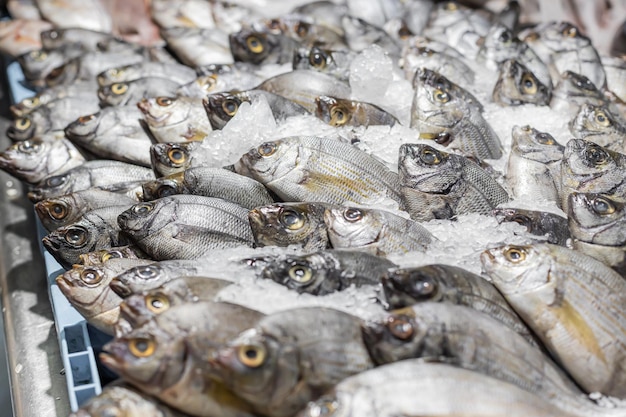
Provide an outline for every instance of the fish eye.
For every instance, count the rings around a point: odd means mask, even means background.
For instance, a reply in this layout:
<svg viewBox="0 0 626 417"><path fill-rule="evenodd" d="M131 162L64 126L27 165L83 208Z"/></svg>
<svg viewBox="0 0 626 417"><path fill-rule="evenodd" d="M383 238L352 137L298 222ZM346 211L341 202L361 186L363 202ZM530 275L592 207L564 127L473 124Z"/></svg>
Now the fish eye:
<svg viewBox="0 0 626 417"><path fill-rule="evenodd" d="M51 177L46 180L46 185L49 187L58 187L62 185L66 182L66 177L64 176L53 176L55 177Z"/></svg>
<svg viewBox="0 0 626 417"><path fill-rule="evenodd" d="M122 258L122 256L121 252L117 251L105 251L101 256L100 260L104 263L111 259L118 258Z"/></svg>
<svg viewBox="0 0 626 417"><path fill-rule="evenodd" d="M324 69L326 66L326 55L318 48L312 48L310 53L309 56L309 61L310 65L316 68L320 69Z"/></svg>
<svg viewBox="0 0 626 417"><path fill-rule="evenodd" d="M511 222L512 221L523 226L527 226L528 227L531 222L529 218L526 216L519 214L517 214L511 218Z"/></svg>
<svg viewBox="0 0 626 417"><path fill-rule="evenodd" d="M499 35L498 40L503 43L510 43L512 39L511 33L507 30L505 30Z"/></svg>
<svg viewBox="0 0 626 417"><path fill-rule="evenodd" d="M204 77L200 80L198 82L200 86L203 90L207 92L210 92L214 89L217 84L217 77L216 75L212 75L210 76Z"/></svg>
<svg viewBox="0 0 626 417"><path fill-rule="evenodd" d="M122 69L118 68L112 68L108 70L107 73L109 76L116 77L120 75L124 72Z"/></svg>
<svg viewBox="0 0 626 417"><path fill-rule="evenodd" d="M272 19L268 21L267 27L270 29L275 30L279 30L281 26L280 20L278 19Z"/></svg>
<svg viewBox="0 0 626 417"><path fill-rule="evenodd" d="M302 228L305 224L305 217L299 212L295 210L291 209L285 209L280 212L279 220L287 229L292 230L297 230Z"/></svg>
<svg viewBox="0 0 626 417"><path fill-rule="evenodd" d="M346 124L350 120L349 115L344 106L336 105L331 108L330 112L331 118L329 124L333 126L340 126Z"/></svg>
<svg viewBox="0 0 626 417"><path fill-rule="evenodd" d="M551 135L542 132L542 133L537 134L536 138L539 143L545 145L554 145L555 143L554 139Z"/></svg>
<svg viewBox="0 0 626 417"><path fill-rule="evenodd" d="M187 157L186 152L178 146L175 146L168 150L167 155L172 164L179 165L181 165L186 161Z"/></svg>
<svg viewBox="0 0 626 417"><path fill-rule="evenodd" d="M296 33L299 37L303 38L307 36L310 28L310 24L303 22L299 22L295 24L294 29Z"/></svg>
<svg viewBox="0 0 626 417"><path fill-rule="evenodd" d="M101 271L93 268L84 268L80 274L80 278L86 285L91 286L95 285L101 282L103 278L103 275Z"/></svg>
<svg viewBox="0 0 626 417"><path fill-rule="evenodd" d="M258 151L258 152L261 156L265 157L273 155L276 151L277 150L277 146L275 143L271 142L266 142L259 146Z"/></svg>
<svg viewBox="0 0 626 417"><path fill-rule="evenodd" d="M158 271L155 267L151 266L144 266L136 269L135 271L135 275L144 280L156 278L159 274L158 275Z"/></svg>
<svg viewBox="0 0 626 417"><path fill-rule="evenodd" d="M20 131L25 131L31 126L31 122L29 118L21 118L16 120L15 119L14 126L15 128Z"/></svg>
<svg viewBox="0 0 626 417"><path fill-rule="evenodd" d="M586 158L595 165L601 165L607 162L609 156L604 150L597 146L593 146L588 149L586 153Z"/></svg>
<svg viewBox="0 0 626 417"><path fill-rule="evenodd" d="M114 94L119 96L119 95L123 94L128 91L128 84L124 83L114 83L116 84L111 84L111 92Z"/></svg>
<svg viewBox="0 0 626 417"><path fill-rule="evenodd" d="M26 107L31 109L38 106L40 102L39 98L37 97L33 97L31 98L27 98L21 101L22 106Z"/></svg>
<svg viewBox="0 0 626 417"><path fill-rule="evenodd" d="M574 83L578 88L592 91L595 87L591 81L586 77L584 76L580 75L574 79Z"/></svg>
<svg viewBox="0 0 626 417"><path fill-rule="evenodd" d="M594 211L598 214L603 215L607 215L611 214L615 212L615 205L608 199L604 197L597 197L592 200L592 207Z"/></svg>
<svg viewBox="0 0 626 417"><path fill-rule="evenodd" d="M20 142L18 146L18 150L23 153L29 153L29 154L37 152L41 147L39 143L34 143L30 141L26 140L28 141L24 141Z"/></svg>
<svg viewBox="0 0 626 417"><path fill-rule="evenodd" d="M152 312L156 314L160 314L170 308L170 302L168 297L161 293L157 293L159 294L147 295L145 298L146 307Z"/></svg>
<svg viewBox="0 0 626 417"><path fill-rule="evenodd" d="M232 98L228 98L223 101L222 106L223 111L229 116L233 117L236 114L238 110L238 104L235 99Z"/></svg>
<svg viewBox="0 0 626 417"><path fill-rule="evenodd" d="M343 216L345 220L352 223L360 220L363 218L363 214L361 210L354 208L349 208L344 211Z"/></svg>
<svg viewBox="0 0 626 417"><path fill-rule="evenodd" d="M157 192L156 193L159 198L162 198L174 195L176 195L178 191L176 187L171 185L172 184L162 184L157 188Z"/></svg>
<svg viewBox="0 0 626 417"><path fill-rule="evenodd" d="M504 255L507 260L513 263L517 263L521 262L525 260L527 255L526 250L520 247L510 247L504 251Z"/></svg>
<svg viewBox="0 0 626 417"><path fill-rule="evenodd" d="M434 149L432 149L424 148L421 153L420 158L423 162L429 165L437 165L441 163L441 160L440 153Z"/></svg>
<svg viewBox="0 0 626 417"><path fill-rule="evenodd" d="M572 38L576 37L578 35L578 31L576 27L569 25L567 25L565 29L564 29L562 33L566 36Z"/></svg>
<svg viewBox="0 0 626 417"><path fill-rule="evenodd" d="M312 269L308 266L300 264L296 264L291 267L288 272L290 278L297 283L301 284L305 284L310 282L313 277L313 273Z"/></svg>
<svg viewBox="0 0 626 417"><path fill-rule="evenodd" d="M71 245L79 247L84 245L87 241L88 234L86 230L80 227L70 227L65 233L64 237L65 241Z"/></svg>
<svg viewBox="0 0 626 417"><path fill-rule="evenodd" d="M265 48L262 42L257 36L253 35L249 35L246 39L246 45L250 52L254 53L255 54L259 54L263 52Z"/></svg>
<svg viewBox="0 0 626 417"><path fill-rule="evenodd" d="M433 96L438 101L442 103L446 103L450 101L450 97L448 93L440 89L436 89Z"/></svg>
<svg viewBox="0 0 626 417"><path fill-rule="evenodd" d="M238 347L237 355L240 362L247 367L252 368L257 368L261 366L264 362L266 358L267 353L265 347L259 344L251 345L243 345Z"/></svg>
<svg viewBox="0 0 626 417"><path fill-rule="evenodd" d="M536 94L537 92L537 85L535 81L532 76L528 73L525 73L522 77L521 84L522 92L526 94Z"/></svg>
<svg viewBox="0 0 626 417"><path fill-rule="evenodd" d="M49 39L57 39L60 35L60 33L56 30L51 30L47 32Z"/></svg>
<svg viewBox="0 0 626 417"><path fill-rule="evenodd" d="M41 50L35 50L31 52L30 51L30 56L33 60L37 61L41 61L45 60L48 56L49 55L45 52Z"/></svg>
<svg viewBox="0 0 626 417"><path fill-rule="evenodd" d="M593 113L595 114L594 116L595 120L599 125L603 127L608 127L612 125L611 121L608 116L604 111L600 110L597 110Z"/></svg>
<svg viewBox="0 0 626 417"><path fill-rule="evenodd" d="M67 216L68 212L67 206L63 203L59 202L58 203L54 203L49 206L48 212L51 217L56 220L61 220L65 218Z"/></svg>
<svg viewBox="0 0 626 417"><path fill-rule="evenodd" d="M414 329L408 317L401 315L396 316L390 316L387 320L386 326L391 334L396 338L402 340L409 340L414 334Z"/></svg>
<svg viewBox="0 0 626 417"><path fill-rule="evenodd" d="M129 350L132 355L139 358L143 358L151 356L155 352L156 348L156 344L153 340L145 338L133 338L128 343Z"/></svg>
<svg viewBox="0 0 626 417"><path fill-rule="evenodd" d="M448 11L454 11L458 10L458 5L454 2L448 2L444 5L444 9Z"/></svg>
<svg viewBox="0 0 626 417"><path fill-rule="evenodd" d="M149 203L139 203L141 204L137 204L132 207L132 212L139 215L143 215L149 213L153 208L153 204Z"/></svg>
<svg viewBox="0 0 626 417"><path fill-rule="evenodd" d="M85 124L91 121L96 118L96 115L94 114L89 114L91 115L87 115L79 117L78 120L79 123Z"/></svg>
<svg viewBox="0 0 626 417"><path fill-rule="evenodd" d="M412 289L413 295L422 299L429 299L433 298L436 294L438 288L438 284L434 280L428 276L423 275L419 274L415 279L412 284Z"/></svg>
<svg viewBox="0 0 626 417"><path fill-rule="evenodd" d="M159 106L166 107L172 104L173 102L174 101L170 98L166 97L158 97L157 99L156 97L156 102Z"/></svg>

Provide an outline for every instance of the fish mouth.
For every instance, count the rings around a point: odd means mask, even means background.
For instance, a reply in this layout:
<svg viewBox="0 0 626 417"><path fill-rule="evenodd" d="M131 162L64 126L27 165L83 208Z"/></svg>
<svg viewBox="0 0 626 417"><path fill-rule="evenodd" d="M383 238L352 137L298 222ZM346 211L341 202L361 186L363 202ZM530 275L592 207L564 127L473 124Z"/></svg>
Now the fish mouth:
<svg viewBox="0 0 626 417"><path fill-rule="evenodd" d="M116 294L123 298L125 298L130 296L134 293L130 290L130 287L117 278L113 278L109 284L109 288Z"/></svg>
<svg viewBox="0 0 626 417"><path fill-rule="evenodd" d="M63 275L60 275L55 278L55 281L58 287L63 294L64 294L68 299L73 289L73 285L64 278Z"/></svg>
<svg viewBox="0 0 626 417"><path fill-rule="evenodd" d="M496 263L496 259L492 252L493 250L494 249L490 249L483 251L480 255L480 259L484 269Z"/></svg>
<svg viewBox="0 0 626 417"><path fill-rule="evenodd" d="M46 236L42 238L42 242L44 246L48 251L53 252L57 252L61 249L61 245L56 238L50 236Z"/></svg>
<svg viewBox="0 0 626 417"><path fill-rule="evenodd" d="M27 196L32 203L37 203L43 200L44 198L43 193L40 189L35 189L27 193Z"/></svg>
<svg viewBox="0 0 626 417"><path fill-rule="evenodd" d="M140 311L133 306L125 301L120 304L120 315L127 321L128 321L133 328L141 324L135 319L140 316Z"/></svg>

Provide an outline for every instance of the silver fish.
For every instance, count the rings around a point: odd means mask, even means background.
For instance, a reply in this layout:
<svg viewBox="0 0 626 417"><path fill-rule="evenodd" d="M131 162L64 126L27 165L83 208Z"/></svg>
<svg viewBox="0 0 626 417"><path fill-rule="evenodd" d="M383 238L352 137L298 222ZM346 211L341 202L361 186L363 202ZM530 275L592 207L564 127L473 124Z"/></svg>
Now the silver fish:
<svg viewBox="0 0 626 417"><path fill-rule="evenodd" d="M610 104L607 98L586 76L570 71L566 71L561 74L557 85L553 90L550 106L558 110L564 110L573 116L579 111L580 106L588 104L599 106Z"/></svg>
<svg viewBox="0 0 626 417"><path fill-rule="evenodd" d="M312 17L297 13L287 13L280 16L270 19L261 20L252 24L252 28L259 32L286 36L294 40L299 44L305 45L316 44L321 46L335 48L346 47L345 41L342 33L331 26L317 23L316 19Z"/></svg>
<svg viewBox="0 0 626 417"><path fill-rule="evenodd" d="M308 16L312 17L317 23L330 28L339 34L344 35L341 20L344 15L348 14L348 9L346 4L332 2L322 0L303 4L292 9L291 12L296 14Z"/></svg>
<svg viewBox="0 0 626 417"><path fill-rule="evenodd" d="M421 68L426 68L442 75L453 82L460 85L469 86L474 84L475 74L473 70L469 67L458 57L442 52L437 51L426 46L420 46L409 43L403 47L402 54L404 62L404 72L406 80L412 80L417 70Z"/></svg>
<svg viewBox="0 0 626 417"><path fill-rule="evenodd" d="M110 106L133 105L143 98L159 96L171 96L175 95L177 90L180 85L176 81L172 81L166 78L154 77L146 77L130 81L117 83L106 86L100 87L98 91L101 106Z"/></svg>
<svg viewBox="0 0 626 417"><path fill-rule="evenodd" d="M351 50L359 52L375 44L379 46L393 58L398 58L401 54L401 48L398 42L392 37L382 28L367 22L357 17L346 15L341 20L343 29L345 33L347 44Z"/></svg>
<svg viewBox="0 0 626 417"><path fill-rule="evenodd" d="M390 20L399 18L404 16L405 11L404 2L399 0L383 1L375 0L371 1L367 0L347 0L346 3L348 7L349 14L360 18L370 23L381 27Z"/></svg>
<svg viewBox="0 0 626 417"><path fill-rule="evenodd" d="M158 142L181 142L197 140L202 140L211 132L212 128L210 123L206 116L201 99L184 97L162 97L143 98L136 105L143 114L143 118L151 132Z"/></svg>
<svg viewBox="0 0 626 417"><path fill-rule="evenodd" d="M57 49L69 44L79 44L82 50L95 52L100 51L99 44L104 41L112 39L113 35L109 32L99 31L77 27L68 27L64 28L56 28L45 31L41 33L41 37L42 45L48 49Z"/></svg>
<svg viewBox="0 0 626 417"><path fill-rule="evenodd" d="M617 113L612 112L607 106L599 105L583 104L578 113L569 123L569 129L575 138L588 140L606 148L618 152L624 152L626 149L624 141L624 136L626 136L626 120Z"/></svg>
<svg viewBox="0 0 626 417"><path fill-rule="evenodd" d="M357 53L348 49L328 49L317 46L301 47L296 50L293 57L293 70L312 70L326 73L344 81L348 81L350 73L350 65L353 59L356 57Z"/></svg>
<svg viewBox="0 0 626 417"><path fill-rule="evenodd" d="M111 68L104 71L97 75L97 81L100 86L107 86L112 84L130 81L146 77L154 77L167 78L171 81L178 83L180 85L192 82L197 78L194 70L184 65L176 63L148 62L142 62L134 64Z"/></svg>
<svg viewBox="0 0 626 417"><path fill-rule="evenodd" d="M215 22L212 13L212 4L202 0L188 0L184 1L172 0L156 0L150 3L150 14L159 27L164 28L186 27L207 28L215 28Z"/></svg>
<svg viewBox="0 0 626 417"><path fill-rule="evenodd" d="M348 202L363 203L381 198L389 198L400 202L398 174L388 170L386 166L371 156L351 145L336 139L300 136L294 136L271 142L267 142L243 155L235 165L235 172L248 176L257 180L285 201L317 201L335 204L342 204Z"/></svg>
<svg viewBox="0 0 626 417"><path fill-rule="evenodd" d="M119 214L118 223L126 235L155 260L176 259L189 259L198 258L216 249L243 246L252 246L253 238L247 219L248 210L236 204L217 198L188 195L174 195L150 202L140 203Z"/></svg>
<svg viewBox="0 0 626 417"><path fill-rule="evenodd" d="M484 268L507 300L541 340L553 356L586 392L598 392L623 398L625 390L623 367L626 360L626 283L619 274L595 259L563 247L549 244L537 244L532 246L521 246L509 245L484 251L480 258Z"/></svg>
<svg viewBox="0 0 626 417"><path fill-rule="evenodd" d="M47 75L57 67L62 65L66 62L81 55L84 52L80 45L75 44L71 44L55 49L43 49L33 50L24 54L20 55L17 59L24 74L25 79L33 85L37 87L42 87L45 85L43 81Z"/></svg>
<svg viewBox="0 0 626 417"><path fill-rule="evenodd" d="M193 167L201 166L203 160L202 157L203 150L202 141L190 141L188 142L183 142L161 143L152 145L150 151L152 168L159 177L167 176L178 173Z"/></svg>
<svg viewBox="0 0 626 417"><path fill-rule="evenodd" d="M93 101L95 98L95 93L97 89L97 85L92 81L82 81L66 86L60 86L47 88L38 93L34 96L26 98L18 103L11 105L10 110L13 116L20 118L28 114L34 110L56 100L68 97L79 97L88 101Z"/></svg>
<svg viewBox="0 0 626 417"><path fill-rule="evenodd" d="M500 105L509 106L513 106L528 103L539 105L548 105L551 97L550 88L544 85L525 65L514 59L504 61L501 65L499 74L492 95L493 100Z"/></svg>
<svg viewBox="0 0 626 417"><path fill-rule="evenodd" d="M568 219L559 215L548 212L511 208L500 208L492 210L497 219L499 223L505 222L514 222L526 227L528 233L543 237L545 242L560 245L565 247L572 236L568 227Z"/></svg>
<svg viewBox="0 0 626 417"><path fill-rule="evenodd" d="M411 111L411 127L418 129L422 138L432 138L438 143L459 151L464 154L482 159L499 159L502 155L502 146L498 137L491 127L482 116L482 105L469 93L439 74L427 69L418 69L413 80L413 85L416 90Z"/></svg>
<svg viewBox="0 0 626 417"><path fill-rule="evenodd" d="M168 45L181 62L185 64L193 67L211 64L228 64L233 62L233 57L230 51L229 44L228 34L218 29L207 29L183 27L175 27L161 30L161 34L166 41Z"/></svg>
<svg viewBox="0 0 626 417"><path fill-rule="evenodd" d="M616 56L602 56L601 58L602 64L606 74L607 89L613 93L617 98L624 102L626 101L626 89L624 86L626 83L626 63L623 56L622 57Z"/></svg>
<svg viewBox="0 0 626 417"><path fill-rule="evenodd" d="M399 122L396 117L379 107L369 103L326 96L321 96L316 99L317 105L316 116L332 126L359 126L382 125L392 126Z"/></svg>
<svg viewBox="0 0 626 417"><path fill-rule="evenodd" d="M353 250L362 250L380 256L417 251L425 251L430 243L435 239L430 232L419 223L382 210L354 208L347 208L329 209L325 211L324 218L328 231L328 236L333 248L338 249L349 248Z"/></svg>

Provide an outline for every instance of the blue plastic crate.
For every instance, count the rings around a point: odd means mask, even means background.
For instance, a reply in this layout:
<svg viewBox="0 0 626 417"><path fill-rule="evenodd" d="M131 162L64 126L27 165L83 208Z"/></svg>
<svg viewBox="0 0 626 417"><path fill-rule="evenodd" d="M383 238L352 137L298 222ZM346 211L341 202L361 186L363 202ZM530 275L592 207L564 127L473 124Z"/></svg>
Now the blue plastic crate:
<svg viewBox="0 0 626 417"><path fill-rule="evenodd" d="M84 401L101 392L101 383L91 339L86 321L71 305L59 289L55 281L56 277L66 271L41 244L41 238L47 233L37 218L38 236L46 267L50 301L52 306L60 349L64 366L69 396L69 400L72 411L76 411ZM35 94L25 83L22 71L17 62L12 62L7 67L7 75L12 101L16 103Z"/></svg>

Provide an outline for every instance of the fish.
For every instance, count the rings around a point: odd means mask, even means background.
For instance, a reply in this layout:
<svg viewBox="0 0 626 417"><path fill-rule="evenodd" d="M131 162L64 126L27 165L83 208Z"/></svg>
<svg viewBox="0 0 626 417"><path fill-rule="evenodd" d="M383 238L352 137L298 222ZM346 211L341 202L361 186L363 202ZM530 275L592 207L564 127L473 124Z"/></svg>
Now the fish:
<svg viewBox="0 0 626 417"><path fill-rule="evenodd" d="M404 46L402 52L404 63L403 67L406 80L412 80L418 69L425 68L440 74L456 84L464 86L470 86L474 84L475 78L475 72L458 57L450 54L432 49L427 46L420 46L408 43Z"/></svg>
<svg viewBox="0 0 626 417"><path fill-rule="evenodd" d="M606 395L624 397L623 369L625 360L626 322L626 283L620 275L596 259L556 245L536 244L531 246L507 245L487 250L481 254L481 261L484 269L509 303L542 341L548 350L585 392L600 392Z"/></svg>
<svg viewBox="0 0 626 417"><path fill-rule="evenodd" d="M626 133L626 120L617 113L612 112L607 106L602 105L598 106L590 104L583 104L580 108L576 116L572 119L568 125L570 131L576 139L584 139L595 143L608 149L618 152L622 152L626 151L624 140Z"/></svg>
<svg viewBox="0 0 626 417"><path fill-rule="evenodd" d="M134 245L127 245L90 252L79 255L80 264L86 266L93 266L100 265L107 262L112 259L148 259L147 255Z"/></svg>
<svg viewBox="0 0 626 417"><path fill-rule="evenodd" d="M212 130L211 123L207 120L201 99L178 96L171 96L164 96L143 98L137 102L137 106L143 115L143 119L151 132L158 142L187 142L185 141L203 140Z"/></svg>
<svg viewBox="0 0 626 417"><path fill-rule="evenodd" d="M509 197L506 191L489 174L468 158L459 155L443 152L427 145L419 144L403 144L400 148L398 167L407 206L410 211L421 211L423 205L420 193L432 194L440 200L453 216L474 212L487 215L497 206L508 201Z"/></svg>
<svg viewBox="0 0 626 417"><path fill-rule="evenodd" d="M113 277L132 267L151 262L147 260L131 259L111 259L105 263L98 265L85 266L81 265L74 265L71 269L56 277L55 281L58 288L77 311L91 324L108 334L113 334L113 328L119 317L119 305L122 299L109 288L109 283Z"/></svg>
<svg viewBox="0 0 626 417"><path fill-rule="evenodd" d="M74 264L78 264L80 260L79 255L83 253L125 245L131 243L126 236L121 234L117 222L117 216L126 209L128 206L114 206L95 209L83 214L79 220L68 225L59 227L45 236L42 240L43 245L54 258L63 266L67 268Z"/></svg>
<svg viewBox="0 0 626 417"><path fill-rule="evenodd" d="M496 378L524 389L565 410L570 406L573 413L584 407L594 408L567 374L541 350L530 344L516 332L485 314L464 306L445 303L425 302L402 309L393 311L381 319L362 325L363 338L373 360L378 366L408 359L419 358L436 358L440 361Z"/></svg>
<svg viewBox="0 0 626 417"><path fill-rule="evenodd" d="M150 150L153 141L138 122L142 114L133 106L124 106L106 107L95 113L83 115L67 125L64 130L66 137L79 146L102 158L120 161L147 167L151 167Z"/></svg>
<svg viewBox="0 0 626 417"><path fill-rule="evenodd" d="M261 319L250 330L244 331L208 356L202 343L192 344L191 355L207 360L199 361L204 372L220 381L239 396L254 406L257 413L279 417L292 416L312 400L346 377L374 367L360 336L360 319L339 311L327 308L297 308L269 315Z"/></svg>
<svg viewBox="0 0 626 417"><path fill-rule="evenodd" d="M219 29L209 29L185 27L174 27L161 30L161 35L166 41L168 46L179 60L184 64L193 67L195 67L212 64L229 64L234 62L229 45L229 38L228 34Z"/></svg>
<svg viewBox="0 0 626 417"><path fill-rule="evenodd" d="M104 187L110 190L128 191L128 185L133 187L139 182L155 179L153 172L146 168L121 162L102 160L95 160L86 162L62 174L47 177L44 181L28 193L29 199L34 203L45 199L67 194L71 192L80 191L93 187Z"/></svg>
<svg viewBox="0 0 626 417"><path fill-rule="evenodd" d="M167 78L155 77L145 77L130 81L116 83L106 86L100 87L98 91L98 96L102 106L109 106L132 105L144 98L159 96L174 96L180 84Z"/></svg>
<svg viewBox="0 0 626 417"><path fill-rule="evenodd" d="M537 105L548 105L550 101L551 95L549 87L541 83L539 79L525 66L514 58L501 63L500 71L492 95L493 100L497 103L504 106L514 106L529 103Z"/></svg>
<svg viewBox="0 0 626 417"><path fill-rule="evenodd" d="M124 379L148 394L158 397L161 401L186 413L198 416L251 417L255 416L249 406L221 384L208 378L196 371L196 360L189 354L185 339L197 334L207 335L211 343L206 349L211 349L211 345L216 346L255 324L263 315L255 311L239 306L226 303L215 303L206 301L177 306L165 311L143 326L113 340L105 345L100 356L102 363ZM228 326L220 325L229 322Z"/></svg>
<svg viewBox="0 0 626 417"><path fill-rule="evenodd" d="M308 109L284 97L262 90L253 90L228 92L209 94L203 101L204 107L212 127L217 130L223 128L237 113L242 103L254 103L265 100L269 106L275 119L280 121L290 117L297 116L309 113Z"/></svg>
<svg viewBox="0 0 626 417"><path fill-rule="evenodd" d="M274 200L265 187L257 181L221 168L197 167L143 184L143 201L149 201L176 194L191 194L209 197L215 197L230 201L251 210L257 207L272 204Z"/></svg>
<svg viewBox="0 0 626 417"><path fill-rule="evenodd" d="M245 154L235 164L235 172L248 176L262 183L284 201L316 201L337 204L351 202L361 204L379 198L388 198L400 202L398 176L383 164L371 156L351 145L336 139L300 136L295 136L264 143Z"/></svg>
<svg viewBox="0 0 626 417"><path fill-rule="evenodd" d="M19 56L34 50L38 50L43 47L41 40L40 34L45 31L53 27L51 23L43 20L35 19L27 19L15 18L3 20L0 26L0 52L7 54L13 57Z"/></svg>
<svg viewBox="0 0 626 417"><path fill-rule="evenodd" d="M245 246L252 247L253 237L247 218L248 210L236 204L217 198L189 195L173 195L150 202L138 203L120 214L118 220L119 226L130 239L152 258L156 260L177 259L193 259L209 254L211 250L233 247Z"/></svg>
<svg viewBox="0 0 626 417"><path fill-rule="evenodd" d="M167 78L171 81L181 85L192 82L196 79L196 74L194 70L184 65L176 63L150 62L148 61L140 63L111 68L104 71L97 75L96 79L99 86L108 86L117 83L121 83L148 77L152 77Z"/></svg>
<svg viewBox="0 0 626 417"><path fill-rule="evenodd" d="M626 90L624 87L626 72L626 65L623 55L622 57L616 56L601 56L601 61L606 75L607 89L623 102L626 102Z"/></svg>
<svg viewBox="0 0 626 417"><path fill-rule="evenodd" d="M85 51L99 52L102 49L98 46L104 41L109 41L115 37L109 32L99 31L77 27L57 27L41 33L41 41L44 48L49 49L56 49L71 44L78 45Z"/></svg>
<svg viewBox="0 0 626 417"><path fill-rule="evenodd" d="M112 20L110 15L105 9L103 4L96 0L65 0L62 2L53 2L42 0L36 0L36 3L43 18L53 23L56 28L83 28L97 31L110 32L112 28Z"/></svg>
<svg viewBox="0 0 626 417"><path fill-rule="evenodd" d="M304 15L300 13L285 13L280 16L253 22L252 28L258 32L286 36L292 39L301 45L310 45L314 44L325 47L338 48L347 47L342 31L335 27L320 23L314 17Z"/></svg>
<svg viewBox="0 0 626 417"><path fill-rule="evenodd" d="M567 246L568 240L572 238L568 224L568 219L556 214L544 211L538 211L515 208L497 208L492 211L500 223L505 222L514 222L526 227L526 231L532 235L541 236L548 243Z"/></svg>
<svg viewBox="0 0 626 417"><path fill-rule="evenodd" d="M60 227L67 226L77 221L85 214L90 211L107 207L128 207L136 203L136 200L124 195L96 188L91 188L81 191L79 191L53 198L42 200L35 204L35 211L46 230L51 231L55 230Z"/></svg>
<svg viewBox="0 0 626 417"><path fill-rule="evenodd" d="M560 74L560 79L553 90L550 105L554 109L566 111L573 116L578 112L581 106L588 104L596 106L608 105L609 102L606 96L585 76L571 71L566 71Z"/></svg>
<svg viewBox="0 0 626 417"><path fill-rule="evenodd" d="M263 269L261 273L262 278L270 279L300 293L306 293L320 296L343 290L352 286L359 287L366 285L379 285L380 276L390 268L397 266L387 259L356 251L326 250L304 255L282 256L267 259L267 264Z"/></svg>
<svg viewBox="0 0 626 417"><path fill-rule="evenodd" d="M228 65L213 64L196 68L198 79L180 87L177 94L192 97L204 98L208 94L236 90L247 90L252 89L262 82L265 78L258 74L259 67L244 63L240 62Z"/></svg>
<svg viewBox="0 0 626 417"><path fill-rule="evenodd" d="M464 269L452 265L438 264L431 264L413 268L393 268L381 275L382 293L381 301L388 311L407 308L419 303L429 302L436 302L459 305L473 309L491 317L517 333L533 346L538 346L537 340L532 333L493 285L484 278Z"/></svg>
<svg viewBox="0 0 626 417"><path fill-rule="evenodd" d="M294 70L310 70L322 72L333 76L342 81L348 81L350 73L350 65L353 59L356 57L357 53L348 49L329 49L318 46L302 46L295 50L293 57L292 66Z"/></svg>
<svg viewBox="0 0 626 417"><path fill-rule="evenodd" d="M23 141L16 142L0 153L0 168L16 178L30 184L36 184L51 176L65 172L84 163L86 159L74 145L60 135L47 133L43 136Z"/></svg>
<svg viewBox="0 0 626 417"><path fill-rule="evenodd" d="M406 253L412 251L425 251L435 238L428 230L419 223L414 221L383 210L349 207L345 208L327 209L324 214L324 221L326 225L330 242L334 249L340 249L349 248L353 250L362 250L375 255L384 257L393 254Z"/></svg>
<svg viewBox="0 0 626 417"><path fill-rule="evenodd" d="M10 106L11 114L16 118L21 118L40 107L44 106L56 100L68 97L83 98L87 101L94 101L96 99L94 94L97 88L96 84L91 81L81 81L68 86L60 86L47 88L39 92L34 96L28 97Z"/></svg>
<svg viewBox="0 0 626 417"><path fill-rule="evenodd" d="M185 142L159 143L152 145L150 150L151 162L152 167L155 173L159 177L163 177L179 173L187 169L202 165L202 154L203 152L202 141L189 141Z"/></svg>
<svg viewBox="0 0 626 417"><path fill-rule="evenodd" d="M410 127L419 129L421 139L433 139L439 144L458 151L463 154L481 159L499 159L502 155L502 146L497 135L482 116L482 106L478 100L469 93L439 74L427 69L418 69L412 82L416 92L412 103Z"/></svg>
<svg viewBox="0 0 626 417"><path fill-rule="evenodd" d="M348 8L346 4L330 2L322 0L303 4L293 8L291 12L298 15L310 16L319 24L330 28L339 34L344 35L343 29L341 24L341 20L344 15L348 14Z"/></svg>
<svg viewBox="0 0 626 417"><path fill-rule="evenodd" d="M22 69L25 79L35 87L45 87L44 80L47 75L57 67L62 65L70 59L78 57L84 52L80 46L75 44L70 44L56 49L43 49L32 50L19 56L16 58Z"/></svg>
<svg viewBox="0 0 626 417"><path fill-rule="evenodd" d="M321 96L316 99L317 107L316 116L332 126L359 126L382 125L392 126L399 122L396 117L379 107L373 104L357 101L337 98L326 96Z"/></svg>
<svg viewBox="0 0 626 417"><path fill-rule="evenodd" d="M302 417L324 417L354 415L385 417L410 416L419 416L472 417L478 415L486 417L506 416L511 417L523 417L529 415L545 417L572 417L581 415L563 411L553 403L514 385L479 373L448 364L411 359L379 367L345 379L324 395L308 404L297 416ZM450 402L450 392L455 392L455 400Z"/></svg>
<svg viewBox="0 0 626 417"><path fill-rule="evenodd" d="M324 222L324 213L327 208L339 207L331 204L315 202L306 202L300 203L293 202L289 203L278 203L257 207L250 210L248 216L256 246L280 246L299 245L306 252L329 248L330 244L326 226Z"/></svg>
<svg viewBox="0 0 626 417"><path fill-rule="evenodd" d="M349 15L345 15L341 17L342 28L345 34L347 44L352 51L360 52L374 44L379 46L393 58L398 58L401 54L401 48L398 42L382 28L370 23L358 17Z"/></svg>
<svg viewBox="0 0 626 417"><path fill-rule="evenodd" d="M560 167L565 147L557 142L549 133L540 131L528 125L520 126L515 125L512 130L512 143L507 166L506 182L509 189L515 197L527 196L533 199L544 199L550 201L559 202L560 174Z"/></svg>
<svg viewBox="0 0 626 417"><path fill-rule="evenodd" d="M249 63L257 65L280 64L291 63L295 51L299 45L297 41L288 36L279 34L260 32L252 28L243 28L238 32L229 34L229 38L230 50L235 61Z"/></svg>

